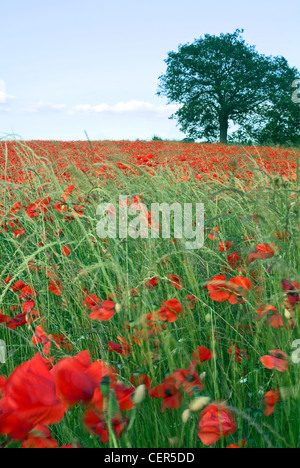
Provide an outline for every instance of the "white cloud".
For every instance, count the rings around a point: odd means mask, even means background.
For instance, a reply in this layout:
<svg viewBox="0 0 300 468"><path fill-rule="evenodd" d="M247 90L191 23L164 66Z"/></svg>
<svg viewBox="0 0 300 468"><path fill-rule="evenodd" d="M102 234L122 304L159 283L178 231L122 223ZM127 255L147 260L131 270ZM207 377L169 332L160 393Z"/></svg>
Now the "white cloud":
<svg viewBox="0 0 300 468"><path fill-rule="evenodd" d="M37 113L45 111L52 111L57 112L65 110L67 106L64 104L57 104L50 102L42 101L38 101L40 102L31 103L24 111L28 113Z"/></svg>
<svg viewBox="0 0 300 468"><path fill-rule="evenodd" d="M180 106L176 105L156 105L148 102L142 101L133 100L129 101L116 103L118 104L111 105L104 103L95 106L89 105L78 105L74 107L69 112L70 114L85 113L97 113L126 114L137 115L135 116L144 115L156 115L167 116L174 112L178 110Z"/></svg>
<svg viewBox="0 0 300 468"><path fill-rule="evenodd" d="M173 113L177 111L181 106L172 104L170 105L157 105L144 101L131 100L126 102L119 102L113 105L102 103L98 105L88 105L90 104L77 105L70 107L64 104L56 104L52 102L44 101L32 102L27 107L22 109L22 112L33 114L49 112L63 112L69 115L84 114L126 115L136 117L152 117L157 118L164 117L168 117Z"/></svg>

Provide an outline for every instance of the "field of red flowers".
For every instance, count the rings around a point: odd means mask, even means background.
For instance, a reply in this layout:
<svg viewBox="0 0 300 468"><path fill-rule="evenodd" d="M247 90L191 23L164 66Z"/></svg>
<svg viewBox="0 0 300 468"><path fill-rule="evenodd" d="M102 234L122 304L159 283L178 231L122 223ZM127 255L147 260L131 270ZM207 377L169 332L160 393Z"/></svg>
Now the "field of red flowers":
<svg viewBox="0 0 300 468"><path fill-rule="evenodd" d="M38 161L51 164L56 175L60 178L72 181L72 176L68 172L68 168L73 165L79 170L96 178L109 174L114 171L114 164L126 175L130 175L130 171L134 171L135 166L144 167L150 176L155 174L157 169L166 167L174 172L187 173L192 169L198 180L204 179L223 179L225 173L232 174L236 177L251 180L255 177L255 170L260 169L271 175L279 175L286 179L296 181L296 161L300 151L294 150L263 147L263 148L201 144L191 144L171 142L147 142L139 141L135 142L121 141L85 142L63 142L31 141L23 145L10 142L0 144L0 163L1 173L0 180L5 180L17 183L24 183L31 174L28 165L28 157L33 166L33 170L37 164L37 172L44 170L44 166L39 165ZM257 168L253 166L251 158L255 158Z"/></svg>
<svg viewBox="0 0 300 468"><path fill-rule="evenodd" d="M300 401L299 254L299 150L166 142L121 141L87 142L2 142L0 149L0 446L8 448L108 447L193 448L217 447L248 448L299 447L300 442L299 405ZM179 239L101 239L96 235L97 207L100 203L119 204L119 195L125 195L128 208L134 203L203 203L205 210L205 242L202 249L189 252Z"/></svg>

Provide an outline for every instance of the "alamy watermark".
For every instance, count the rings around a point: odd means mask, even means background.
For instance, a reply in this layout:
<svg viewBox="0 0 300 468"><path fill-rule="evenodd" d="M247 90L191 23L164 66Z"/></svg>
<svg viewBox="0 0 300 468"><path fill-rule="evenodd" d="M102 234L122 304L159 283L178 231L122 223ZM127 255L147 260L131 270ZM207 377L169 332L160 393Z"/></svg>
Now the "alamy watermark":
<svg viewBox="0 0 300 468"><path fill-rule="evenodd" d="M0 340L0 362L1 364L5 364L6 362L6 345L4 341L2 340Z"/></svg>
<svg viewBox="0 0 300 468"><path fill-rule="evenodd" d="M138 199L130 203L128 196L120 196L118 207L110 203L103 203L99 205L96 212L101 218L97 225L96 231L99 238L104 239L108 238L113 239L126 239L129 237L133 239L157 239L161 238L166 239L186 239L186 249L191 250L196 250L202 248L204 244L204 205L200 203L186 203L182 205L178 203L169 204L165 203L152 203L150 209Z"/></svg>
<svg viewBox="0 0 300 468"><path fill-rule="evenodd" d="M293 81L292 86L294 88L296 88L292 95L292 100L295 104L299 104L300 102L300 79L297 79Z"/></svg>
<svg viewBox="0 0 300 468"><path fill-rule="evenodd" d="M295 350L292 354L291 358L293 363L295 364L299 364L300 362L300 339L293 341L292 346L293 350L294 348Z"/></svg>

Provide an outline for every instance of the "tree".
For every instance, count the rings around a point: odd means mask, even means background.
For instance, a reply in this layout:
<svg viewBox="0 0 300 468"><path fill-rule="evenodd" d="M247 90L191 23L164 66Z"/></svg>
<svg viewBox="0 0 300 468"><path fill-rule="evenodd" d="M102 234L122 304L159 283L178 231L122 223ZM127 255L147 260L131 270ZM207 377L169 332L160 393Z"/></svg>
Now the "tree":
<svg viewBox="0 0 300 468"><path fill-rule="evenodd" d="M208 141L219 141L226 144L228 140L228 133L230 121L238 125L247 132L263 139L269 135L275 136L284 113L288 115L288 119L297 120L300 106L296 108L291 98L292 94L292 83L299 73L295 68L290 68L286 60L282 57L268 57L257 52L254 46L247 45L242 36L243 30L237 30L232 34L223 34L219 36L207 35L197 40L192 44L180 45L177 52L169 52L166 60L167 68L166 73L159 77L160 82L157 95L168 97L168 103L176 103L180 105L178 111L170 118L177 118L183 132L187 133L189 137L197 139L204 138ZM290 122L286 122L287 134ZM291 117L290 113L295 114Z"/></svg>
<svg viewBox="0 0 300 468"><path fill-rule="evenodd" d="M249 130L249 134L253 140L260 144L277 144L282 145L286 144L295 145L300 145L300 105L292 101L292 95L293 91L292 87L295 77L296 70L289 67L287 60L282 57L274 59L274 64L277 71L276 80L279 86L273 92L269 101L264 107ZM250 128L251 121L247 124Z"/></svg>

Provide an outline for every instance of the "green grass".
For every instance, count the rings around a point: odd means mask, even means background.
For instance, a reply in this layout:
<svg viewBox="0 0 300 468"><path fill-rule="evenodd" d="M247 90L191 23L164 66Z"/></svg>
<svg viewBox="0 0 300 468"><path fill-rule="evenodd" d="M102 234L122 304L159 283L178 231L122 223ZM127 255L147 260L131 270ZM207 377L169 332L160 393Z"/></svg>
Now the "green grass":
<svg viewBox="0 0 300 468"><path fill-rule="evenodd" d="M126 177L117 167L115 178L97 185L96 180L80 172L74 167L69 168L80 195L87 199L84 216L69 223L64 222L64 214L51 210L52 224L40 218L31 220L23 210L17 215L27 235L17 239L3 229L0 235L0 309L3 314L12 315L11 306L20 304L18 297L2 281L11 274L14 281L21 280L35 288L38 293L36 303L46 332L65 334L74 349L70 352L52 347L51 355L57 359L88 349L94 360L103 359L116 368L120 379L125 385L130 385L130 375L138 371L148 374L156 386L178 368L188 368L192 353L200 345L215 351L215 359L200 366L199 373L206 372L204 395L225 402L234 412L237 422L237 433L216 445L222 447L246 438L248 447L300 447L299 391L280 401L271 417L264 417L263 395L270 390L299 387L300 367L291 361L288 372L283 374L265 369L260 362L261 357L274 349L281 349L291 356L293 340L300 338L299 322L296 314L295 329L274 329L256 320L258 305L271 303L284 318L286 296L281 287L281 279L299 280L299 200L295 185L259 170L254 157L248 164L255 172L255 181L248 190L248 181L232 177L226 184L210 180L198 182L191 172L189 180L182 181L170 169L162 168L152 177L139 167L136 175ZM211 240L206 235L204 248L196 251L186 251L184 242L175 246L169 240L137 239L102 241L96 237L97 205L103 202L117 203L120 194L142 194L144 203L148 206L155 202L204 203L206 234L218 225L220 234L217 240ZM203 446L197 435L199 414L194 413L185 425L180 418L192 398L185 395L180 409L160 412L161 401L148 397L137 409L133 425L116 441L110 440L108 446L127 447L175 447L194 448ZM244 259L259 244L273 242L278 248L274 257L268 260L257 260L246 267L245 276L251 279L254 272L260 291L252 287L245 304L217 303L210 299L204 285L216 275L222 273L228 254L218 251L218 242L233 241L232 251L237 251ZM135 328L142 329L141 316L158 309L163 301L175 297L184 305L186 313L173 324L167 323L159 338L158 358L152 362L151 353L155 349L150 339L140 345L132 344L130 357L108 352L108 341L120 336L129 342ZM47 175L44 181L40 173L34 176L29 186L13 187L14 199L5 191L2 201L5 221L15 200L25 204L50 196L53 202L60 200L62 189L61 181L41 160L40 167ZM12 331L0 325L0 338L7 342L8 362L0 367L0 374L7 376L20 364L43 350L42 346L35 347L31 342L35 323ZM77 442L83 447L103 447L98 438L90 435L82 422L83 407L75 407L69 411L63 421L52 428L52 436L58 440L60 445ZM83 301L82 288L86 288L103 300L112 293L122 308L109 322L92 322ZM56 271L57 266L63 289L62 295L57 297L47 290L49 282L44 270ZM248 358L239 363L227 351L232 344L247 352ZM168 280L168 273L182 277L183 290L177 290ZM145 287L145 281L154 276L160 277L160 284L152 291ZM190 310L185 297L192 293L197 299L194 310ZM276 238L276 231L289 231L288 243ZM60 254L64 245L70 246L71 253L67 258ZM243 333L241 325L252 325L253 333ZM227 265L229 277L238 276L237 272ZM139 288L138 297L132 297L131 288ZM31 260L36 262L37 270L29 269ZM67 202L77 204L77 197L72 196ZM254 236L252 244L245 241L246 236ZM28 166L32 167L31 156L28 149ZM64 231L61 236L54 235L57 229ZM47 232L50 236L40 245ZM46 178L51 181L43 188Z"/></svg>

